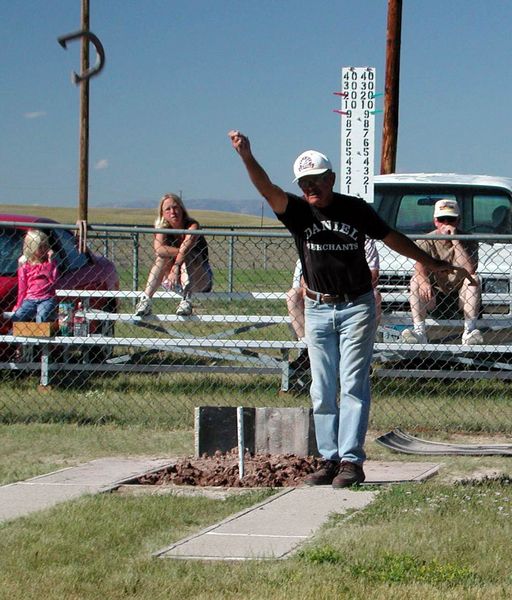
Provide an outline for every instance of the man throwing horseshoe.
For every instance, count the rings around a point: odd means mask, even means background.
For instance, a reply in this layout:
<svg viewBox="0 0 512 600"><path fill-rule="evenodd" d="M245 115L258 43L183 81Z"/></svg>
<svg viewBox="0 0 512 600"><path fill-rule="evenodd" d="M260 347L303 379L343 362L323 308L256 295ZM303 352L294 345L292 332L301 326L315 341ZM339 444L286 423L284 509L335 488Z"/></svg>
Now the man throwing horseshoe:
<svg viewBox="0 0 512 600"><path fill-rule="evenodd" d="M265 171L253 156L249 139L238 130L228 132L233 147L240 156L253 184L294 238L302 265L305 286L305 334L311 367L312 382L310 391L313 409L317 447L325 462L318 471L305 477L307 485L329 485L342 488L360 484L365 480L363 465L366 457L364 445L368 425L370 405L370 370L376 326L375 305L370 273L365 257L365 236L381 240L394 251L420 262L429 272L450 271L454 268L447 262L433 258L400 233L390 228L363 199L334 193L335 175L328 157L312 149L302 153L294 163L294 174L302 195L287 193L273 183ZM338 379L340 383L339 407L337 401Z"/></svg>

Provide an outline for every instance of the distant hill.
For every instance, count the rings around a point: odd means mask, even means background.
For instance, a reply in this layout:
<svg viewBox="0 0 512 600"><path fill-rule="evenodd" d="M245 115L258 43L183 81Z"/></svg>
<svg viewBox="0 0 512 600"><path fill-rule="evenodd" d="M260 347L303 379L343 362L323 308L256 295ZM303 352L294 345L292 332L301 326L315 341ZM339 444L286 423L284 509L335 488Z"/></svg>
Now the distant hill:
<svg viewBox="0 0 512 600"><path fill-rule="evenodd" d="M206 211L225 212L251 216L275 220L275 215L264 199L238 200L214 199L199 199L185 198L185 204L187 208L196 211L208 210ZM122 203L103 201L89 202L89 209L112 209L149 210L154 212L158 204L158 200L147 200L128 201L124 200ZM21 202L17 205L6 203L4 206L14 207L19 206L25 213L28 206L37 206L44 210L53 207L71 208L76 206L76 201L56 202L50 200L44 203L35 205L28 202Z"/></svg>
<svg viewBox="0 0 512 600"><path fill-rule="evenodd" d="M269 218L265 216L262 220L261 215L253 215L237 212L206 210L198 209L189 206L193 217L198 220L202 227L243 227L258 228L262 226L267 227L280 227L280 223L275 217ZM152 227L155 219L155 206L149 208L140 207L136 208L124 208L121 212L120 208L104 207L90 207L88 215L89 224L98 224L135 225L147 227ZM74 224L77 219L77 209L73 207L53 206L0 204L0 213L4 213L9 215L24 214L49 217L66 224Z"/></svg>
<svg viewBox="0 0 512 600"><path fill-rule="evenodd" d="M263 208L263 217L274 219L275 215L263 199L247 200L204 199L192 199L186 198L185 203L187 208L193 210L204 210L226 212L236 213L257 216L261 217ZM126 203L122 208L154 208L154 204L139 202Z"/></svg>
<svg viewBox="0 0 512 600"><path fill-rule="evenodd" d="M237 213L258 216L262 216L263 209L263 217L274 218L276 217L268 205L264 200L243 201L223 200L222 199L214 200L191 199L186 201L186 205L192 209L201 210L210 210Z"/></svg>

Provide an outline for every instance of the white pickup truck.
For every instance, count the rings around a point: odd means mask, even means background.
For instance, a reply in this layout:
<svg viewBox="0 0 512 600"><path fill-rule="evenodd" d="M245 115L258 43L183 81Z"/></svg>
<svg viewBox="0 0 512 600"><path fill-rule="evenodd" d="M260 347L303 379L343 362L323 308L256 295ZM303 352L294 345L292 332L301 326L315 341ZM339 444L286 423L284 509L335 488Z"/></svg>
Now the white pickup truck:
<svg viewBox="0 0 512 600"><path fill-rule="evenodd" d="M483 313L512 315L511 298L512 244L512 223L511 215L512 203L512 178L455 174L396 174L375 176L375 187L374 208L388 224L405 234L413 237L418 234L426 234L433 230L433 206L439 198L449 198L458 201L461 213L461 231L479 238L479 257L478 272L482 281L482 295ZM380 259L380 274L379 283L383 296L383 307L385 311L405 309L408 304L408 286L414 263L389 251L384 245L379 245Z"/></svg>

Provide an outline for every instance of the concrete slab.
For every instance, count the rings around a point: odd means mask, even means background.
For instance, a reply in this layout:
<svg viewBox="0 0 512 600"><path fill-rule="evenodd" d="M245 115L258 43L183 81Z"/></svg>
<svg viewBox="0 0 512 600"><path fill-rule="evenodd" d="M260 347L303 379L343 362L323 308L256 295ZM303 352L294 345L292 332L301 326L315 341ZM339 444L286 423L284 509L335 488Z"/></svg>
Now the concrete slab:
<svg viewBox="0 0 512 600"><path fill-rule="evenodd" d="M0 522L24 516L31 513L48 508L65 501L75 499L85 494L97 492L97 487L90 485L73 485L59 484L35 486L28 486L24 482L20 482L0 487Z"/></svg>
<svg viewBox="0 0 512 600"><path fill-rule="evenodd" d="M94 460L75 467L70 467L44 475L0 487L0 522L24 516L33 512L52 507L61 502L78 498L80 495L104 492L114 488L122 482L139 476L155 469L163 468L173 462L168 459L119 458L115 457Z"/></svg>
<svg viewBox="0 0 512 600"><path fill-rule="evenodd" d="M334 490L329 486L320 486L313 488L295 488L287 490L248 510L242 512L196 534L178 542L156 553L158 557L169 558L215 560L234 560L279 559L287 557L315 532L327 519L331 513L344 513L349 509L359 509L370 503L378 492L367 491Z"/></svg>
<svg viewBox="0 0 512 600"><path fill-rule="evenodd" d="M215 560L283 559L298 549L300 545L317 531L332 513L343 514L350 509L360 509L368 505L375 497L377 491L364 491L364 486L358 490L335 490L330 486L289 488L259 504L156 552L155 556L163 558ZM368 461L365 465L366 485L376 485L395 482L422 481L436 474L439 466L434 463Z"/></svg>
<svg viewBox="0 0 512 600"><path fill-rule="evenodd" d="M88 484L95 486L100 489L112 487L115 483L139 476L152 470L165 467L174 461L167 459L149 459L112 457L98 459L73 467L63 469L26 480L22 483L29 484L77 484L81 485Z"/></svg>
<svg viewBox="0 0 512 600"><path fill-rule="evenodd" d="M244 407L244 443L247 450L252 453L293 454L300 456L319 456L314 431L314 426L311 408L289 407ZM195 408L195 456L206 454L212 456L218 451L227 452L238 446L237 431L237 418L236 407L221 407L204 406Z"/></svg>
<svg viewBox="0 0 512 600"><path fill-rule="evenodd" d="M285 558L298 549L302 543L313 535L332 513L344 513L350 509L361 509L373 500L377 491L333 490L330 485L311 488L306 487L285 489L267 500L161 550L155 555L165 558L184 558L208 560L236 560ZM104 458L0 487L0 522L26 515L36 511L52 507L61 502L77 498L81 495L108 491L145 473L163 468L173 463L172 459L118 458ZM435 463L391 461L369 461L365 464L366 484L372 485L410 481L421 481L437 473L439 465Z"/></svg>
<svg viewBox="0 0 512 600"><path fill-rule="evenodd" d="M318 456L318 450L316 444L311 408L288 407L284 408L272 407L257 407L255 411L255 453L284 454L294 454L298 456Z"/></svg>
<svg viewBox="0 0 512 600"><path fill-rule="evenodd" d="M204 454L212 456L218 451L225 453L238 446L237 431L237 407L227 407L210 406L206 407L195 407L195 455L200 456ZM245 447L249 452L254 453L255 423L255 407L243 407L243 426Z"/></svg>
<svg viewBox="0 0 512 600"><path fill-rule="evenodd" d="M377 485L391 483L397 483L413 481L422 481L431 477L438 473L439 467L439 463L423 462L382 461L367 461L364 466L366 477L365 485Z"/></svg>

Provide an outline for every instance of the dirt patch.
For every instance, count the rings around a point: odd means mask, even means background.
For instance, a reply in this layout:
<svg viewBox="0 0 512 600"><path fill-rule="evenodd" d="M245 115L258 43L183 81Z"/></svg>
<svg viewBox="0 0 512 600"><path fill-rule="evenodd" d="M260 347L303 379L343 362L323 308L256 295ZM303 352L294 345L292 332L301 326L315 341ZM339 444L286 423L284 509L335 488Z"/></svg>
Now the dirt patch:
<svg viewBox="0 0 512 600"><path fill-rule="evenodd" d="M301 485L305 476L321 467L323 462L321 458L309 457L301 457L291 454L278 455L262 454L252 455L246 454L244 458L244 476L242 481L239 476L239 462L237 449L233 450L225 454L218 452L213 456L191 457L181 460L170 466L157 472L146 474L133 481L136 485L164 485L168 484L196 486L249 487L295 487Z"/></svg>

